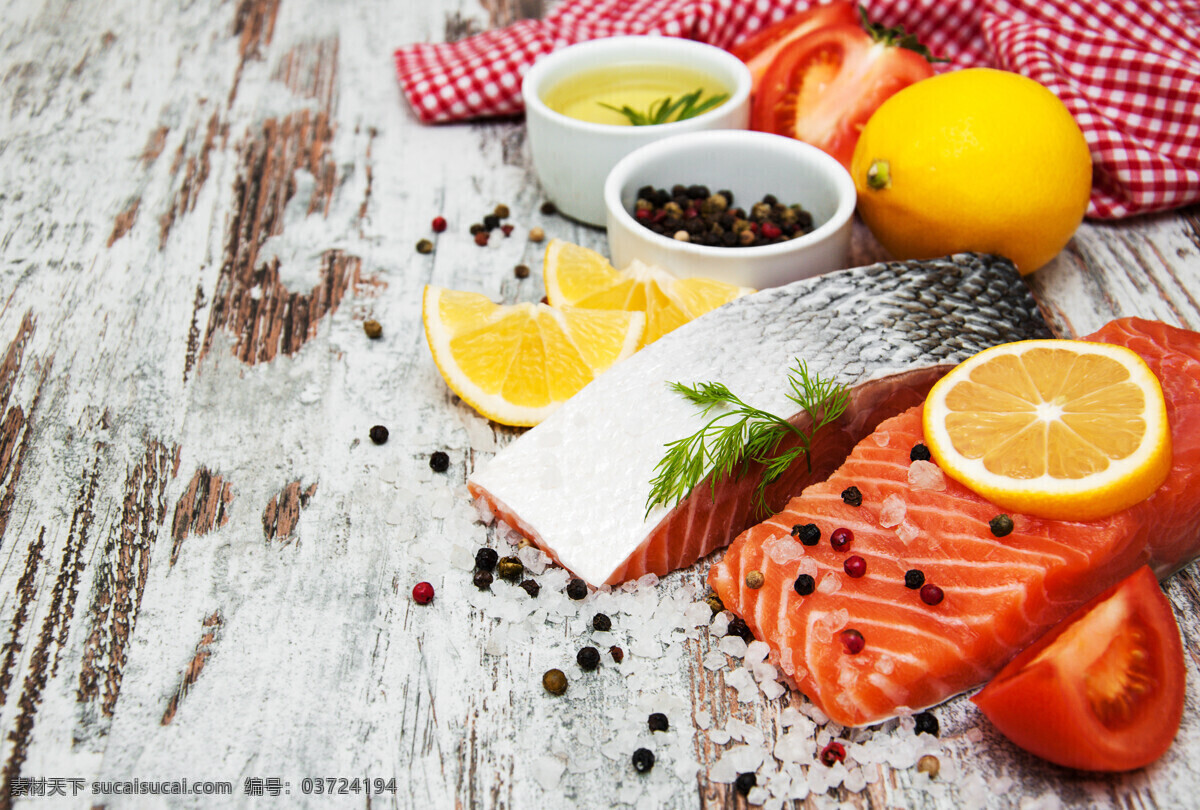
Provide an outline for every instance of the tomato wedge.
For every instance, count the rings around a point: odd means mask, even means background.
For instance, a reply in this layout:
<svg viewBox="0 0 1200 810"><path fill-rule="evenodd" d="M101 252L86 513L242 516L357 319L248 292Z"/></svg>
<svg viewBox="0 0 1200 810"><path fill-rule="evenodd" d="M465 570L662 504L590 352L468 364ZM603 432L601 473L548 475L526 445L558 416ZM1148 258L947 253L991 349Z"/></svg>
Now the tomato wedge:
<svg viewBox="0 0 1200 810"><path fill-rule="evenodd" d="M821 28L845 24L856 24L858 19L853 3L839 0L829 4L817 6L787 17L759 31L731 49L731 53L745 62L750 69L755 88L779 51L790 42Z"/></svg>
<svg viewBox="0 0 1200 810"><path fill-rule="evenodd" d="M1090 771L1125 771L1141 767L1159 758L1173 742L1181 720L1185 696L1185 665L1179 631L1170 605L1150 568L1144 567L1090 601L1010 662L987 686L972 698L994 725L1016 745L1058 765Z"/></svg>
<svg viewBox="0 0 1200 810"><path fill-rule="evenodd" d="M876 109L895 92L934 73L926 56L910 47L911 39L898 32L872 25L871 34L857 21L823 27L785 43L777 52L755 89L752 106L751 128L795 138L817 146L848 167L861 130Z"/></svg>

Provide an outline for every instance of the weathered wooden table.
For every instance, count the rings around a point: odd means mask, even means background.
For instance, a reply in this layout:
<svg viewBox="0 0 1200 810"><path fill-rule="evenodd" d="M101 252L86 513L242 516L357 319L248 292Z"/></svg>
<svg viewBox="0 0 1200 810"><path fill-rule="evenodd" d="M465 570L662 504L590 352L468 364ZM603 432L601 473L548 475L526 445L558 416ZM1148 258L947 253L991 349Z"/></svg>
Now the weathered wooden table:
<svg viewBox="0 0 1200 810"><path fill-rule="evenodd" d="M538 603L499 586L484 594L471 586L470 558L477 546L506 540L476 521L463 487L470 470L517 434L484 421L447 391L422 336L420 293L425 283L482 292L506 302L541 298L540 246L525 239L528 228L604 250L605 234L544 214L520 120L434 128L419 125L401 97L390 63L396 45L445 39L541 13L539 0L332 3L319 0L244 0L166 4L7 0L0 39L0 392L0 709L4 807L475 807L742 807L719 762L731 745L775 740L800 697L740 699L724 681L738 662L708 670L718 640L700 628L673 630L702 591L705 562L649 588L577 604L560 594L562 572L546 571ZM1176 744L1159 764L1127 776L1085 777L1045 765L1007 745L965 699L940 707L941 740L921 739L942 761L937 781L917 772L898 723L850 736L868 751L898 745L882 764L862 763L828 794L817 781L803 806L916 807L1194 807L1200 761L1198 584L1194 566L1167 582L1191 657L1188 708ZM1066 252L1029 280L1057 330L1069 337L1131 313L1200 329L1200 212L1194 209L1118 224L1084 224ZM593 612L604 607L618 620L610 642L627 647L626 661L583 677L572 661ZM509 205L514 234L478 248L466 229L500 202ZM566 668L574 683L562 700L545 695L539 677L551 665ZM230 790L229 795L111 795L188 780L187 791ZM452 223L428 256L413 250L439 213ZM628 763L637 745L654 746L660 762L642 777ZM644 718L656 709L669 714L672 730L650 737ZM432 605L416 605L409 590L424 578L438 589ZM860 228L855 264L883 256ZM435 474L427 462L435 449L449 453L450 470ZM380 341L363 335L367 317L384 324ZM374 424L390 428L386 445L367 439ZM523 262L535 271L523 281L512 270Z"/></svg>

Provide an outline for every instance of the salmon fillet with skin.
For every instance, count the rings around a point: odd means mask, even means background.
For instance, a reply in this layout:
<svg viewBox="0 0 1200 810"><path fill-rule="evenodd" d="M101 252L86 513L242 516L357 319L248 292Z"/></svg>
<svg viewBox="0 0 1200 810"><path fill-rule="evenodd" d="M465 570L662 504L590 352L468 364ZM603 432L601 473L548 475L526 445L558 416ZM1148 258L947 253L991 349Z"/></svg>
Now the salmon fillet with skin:
<svg viewBox="0 0 1200 810"><path fill-rule="evenodd" d="M1013 533L999 539L990 532L989 520L1004 511L945 476L943 489L910 486L910 449L923 441L920 405L881 424L828 480L809 487L776 516L742 533L709 572L709 581L728 608L743 618L757 637L769 643L772 659L795 685L835 721L846 726L867 725L936 704L989 680L1011 657L1090 598L1148 562L1162 577L1197 556L1200 538L1200 334L1152 322L1128 319L1111 323L1087 339L1127 346L1139 354L1162 381L1174 445L1173 465L1166 481L1149 499L1105 519L1084 522L1056 521L1013 514ZM945 593L942 603L928 606L905 582L906 570L916 569ZM792 527L809 523L821 529L821 542L807 548L791 536ZM866 642L859 654L846 654L839 633L857 629ZM850 528L855 538L845 551L834 551L828 539L836 528ZM855 580L844 573L844 560L853 554L866 560L866 575ZM801 597L793 586L800 573L814 577L816 589ZM840 495L850 485L862 491L862 506L847 506ZM757 591L744 586L747 572L761 571L767 582ZM903 504L903 518L893 526L894 515L880 521L886 505Z"/></svg>

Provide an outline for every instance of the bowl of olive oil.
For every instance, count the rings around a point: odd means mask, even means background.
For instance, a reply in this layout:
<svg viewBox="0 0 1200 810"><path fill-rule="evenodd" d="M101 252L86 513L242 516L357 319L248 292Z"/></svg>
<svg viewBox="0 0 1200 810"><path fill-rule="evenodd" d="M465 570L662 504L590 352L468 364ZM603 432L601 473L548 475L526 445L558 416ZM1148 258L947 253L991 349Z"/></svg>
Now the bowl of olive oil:
<svg viewBox="0 0 1200 810"><path fill-rule="evenodd" d="M720 48L689 40L657 36L625 36L594 40L564 48L540 59L526 74L522 85L528 136L535 169L546 194L566 216L597 227L605 225L604 182L610 170L622 157L645 144L677 134L714 129L744 129L748 126L751 73L741 61Z"/></svg>

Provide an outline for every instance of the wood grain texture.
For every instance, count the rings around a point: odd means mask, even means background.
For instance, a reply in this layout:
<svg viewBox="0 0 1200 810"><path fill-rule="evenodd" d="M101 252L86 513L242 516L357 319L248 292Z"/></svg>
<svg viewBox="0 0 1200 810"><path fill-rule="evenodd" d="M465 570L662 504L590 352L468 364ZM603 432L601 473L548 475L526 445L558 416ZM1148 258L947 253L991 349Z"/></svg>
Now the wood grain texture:
<svg viewBox="0 0 1200 810"><path fill-rule="evenodd" d="M482 292L504 303L542 299L541 252L528 229L606 251L604 232L539 212L543 201L520 120L425 128L407 108L392 73L391 49L407 42L447 40L544 13L552 4L531 0L331 3L327 0L241 0L167 5L0 1L0 434L0 807L49 807L51 800L11 796L17 778L228 780L234 797L83 797L68 806L141 807L598 807L744 808L745 799L709 774L737 741L717 743L709 732L743 721L774 743L786 708L802 698L738 700L729 669L703 666L719 640L699 631L650 633L655 611L671 614L702 594L706 561L665 578L649 595L571 602L546 571L537 601L501 581L481 592L471 584L470 557L481 544L508 551L504 536L477 523L463 489L468 474L521 432L484 421L446 389L424 346L420 294L425 283ZM1191 807L1200 771L1200 585L1193 565L1167 582L1189 655L1189 705L1177 743L1161 762L1137 774L1097 777L1065 773L1014 750L961 698L939 707L943 777L932 783L910 767L869 765L872 784L806 798L794 807L963 808L980 789L983 807ZM1028 279L1049 319L1062 335L1086 334L1114 316L1135 314L1200 329L1200 216L1196 208L1114 224L1085 223L1061 257ZM304 797L303 777L395 777L396 794ZM504 202L514 233L477 247L467 229ZM573 662L584 642L623 647L626 658L585 674ZM291 783L287 798L245 797L245 777L277 777ZM548 699L539 678L551 666L566 670L572 686L562 699ZM632 772L628 756L638 744L653 745L660 761L646 778ZM852 263L883 259L883 250L856 224ZM597 635L589 621L601 606L613 615L614 631ZM418 580L434 584L435 601L418 606L409 595ZM649 735L646 714L667 711L672 731ZM369 341L360 325L369 316L383 324L383 337ZM446 473L429 469L434 450L450 455ZM375 423L392 432L384 446L367 439ZM440 213L451 225L435 235L429 221ZM413 249L423 237L435 242L430 255Z"/></svg>

